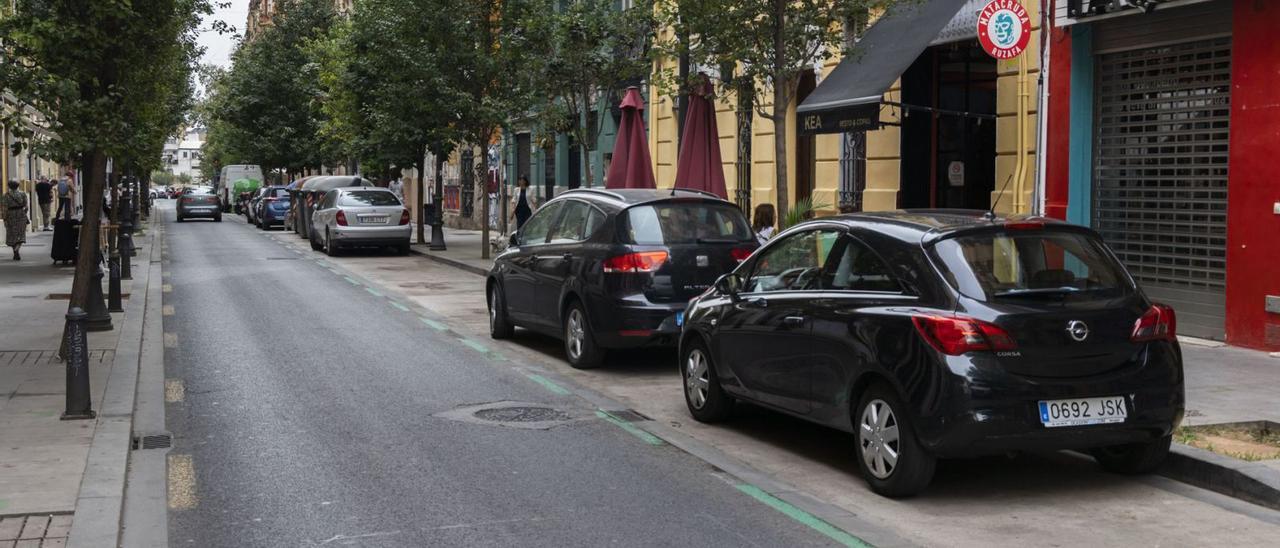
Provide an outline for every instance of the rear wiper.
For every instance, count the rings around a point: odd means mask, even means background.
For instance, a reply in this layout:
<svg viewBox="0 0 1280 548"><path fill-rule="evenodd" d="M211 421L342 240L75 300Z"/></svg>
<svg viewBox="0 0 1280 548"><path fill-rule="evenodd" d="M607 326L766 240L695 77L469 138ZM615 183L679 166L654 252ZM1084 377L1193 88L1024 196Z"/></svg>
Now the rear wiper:
<svg viewBox="0 0 1280 548"><path fill-rule="evenodd" d="M1081 290L1075 287L1063 286L1065 287L1047 288L1034 288L1012 289L995 293L995 297L1013 297L1036 296L1058 296L1070 294Z"/></svg>

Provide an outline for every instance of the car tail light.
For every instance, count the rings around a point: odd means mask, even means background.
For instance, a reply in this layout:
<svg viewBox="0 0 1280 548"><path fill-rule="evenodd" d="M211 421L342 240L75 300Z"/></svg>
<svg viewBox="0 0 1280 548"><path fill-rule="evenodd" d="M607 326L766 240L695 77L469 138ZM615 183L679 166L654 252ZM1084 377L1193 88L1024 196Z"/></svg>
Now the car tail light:
<svg viewBox="0 0 1280 548"><path fill-rule="evenodd" d="M269 198L264 198L264 201L268 203L271 203L277 201L277 198L271 197L267 197Z"/></svg>
<svg viewBox="0 0 1280 548"><path fill-rule="evenodd" d="M742 262L749 258L753 251L752 249L748 248L735 248L731 251L731 255L735 261Z"/></svg>
<svg viewBox="0 0 1280 548"><path fill-rule="evenodd" d="M339 210L336 215L336 221L337 225L342 226L346 226L348 225L346 217L344 211Z"/></svg>
<svg viewBox="0 0 1280 548"><path fill-rule="evenodd" d="M406 225L410 223L410 212L406 209L403 210L399 221L399 225Z"/></svg>
<svg viewBox="0 0 1280 548"><path fill-rule="evenodd" d="M185 204L190 204L192 200L192 198L188 197L183 197L180 199L180 203Z"/></svg>
<svg viewBox="0 0 1280 548"><path fill-rule="evenodd" d="M1016 345L1011 336L999 326L971 318L934 316L917 316L912 319L920 335L936 350L949 355L960 355L968 352L993 350L1000 351L1016 349Z"/></svg>
<svg viewBox="0 0 1280 548"><path fill-rule="evenodd" d="M626 254L609 258L604 261L603 270L607 273L632 273L653 272L659 269L668 259L668 253L664 251L647 251Z"/></svg>
<svg viewBox="0 0 1280 548"><path fill-rule="evenodd" d="M1013 230L1035 230L1042 229L1046 226L1043 222L1031 221L1021 221L1017 222L1012 222L1002 225L1004 229Z"/></svg>
<svg viewBox="0 0 1280 548"><path fill-rule="evenodd" d="M1166 305L1155 304L1135 322L1131 338L1132 342L1142 342L1162 340L1176 340L1176 316L1173 308Z"/></svg>

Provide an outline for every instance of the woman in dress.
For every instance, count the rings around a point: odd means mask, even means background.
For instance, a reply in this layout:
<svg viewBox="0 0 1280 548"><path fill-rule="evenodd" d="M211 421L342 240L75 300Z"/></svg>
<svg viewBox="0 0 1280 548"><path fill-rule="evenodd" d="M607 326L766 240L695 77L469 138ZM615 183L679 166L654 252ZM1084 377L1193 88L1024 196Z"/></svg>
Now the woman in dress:
<svg viewBox="0 0 1280 548"><path fill-rule="evenodd" d="M19 185L17 181L10 180L8 184L8 191L3 198L4 210L3 216L6 229L6 244L13 249L13 261L21 260L20 247L25 243L26 231L28 221L29 199L25 192L18 189Z"/></svg>

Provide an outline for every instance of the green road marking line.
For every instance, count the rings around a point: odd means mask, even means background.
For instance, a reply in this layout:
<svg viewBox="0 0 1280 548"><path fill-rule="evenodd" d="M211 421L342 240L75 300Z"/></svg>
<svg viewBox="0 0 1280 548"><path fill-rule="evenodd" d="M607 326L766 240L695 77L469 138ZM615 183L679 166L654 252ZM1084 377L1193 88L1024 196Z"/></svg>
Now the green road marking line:
<svg viewBox="0 0 1280 548"><path fill-rule="evenodd" d="M390 304L394 307L400 310L405 312L409 312L409 308L403 305L398 302L392 301L390 301Z"/></svg>
<svg viewBox="0 0 1280 548"><path fill-rule="evenodd" d="M449 328L445 325L430 319L426 318L419 318L423 323L432 328L439 331L444 331Z"/></svg>
<svg viewBox="0 0 1280 548"><path fill-rule="evenodd" d="M383 295L377 291L370 287L365 287L365 290L372 295L378 297L382 297Z"/></svg>
<svg viewBox="0 0 1280 548"><path fill-rule="evenodd" d="M467 338L463 338L459 340L464 344L473 349L479 352L487 354L490 351L488 347L476 341Z"/></svg>
<svg viewBox="0 0 1280 548"><path fill-rule="evenodd" d="M330 267L326 267L330 272L335 274L337 275L341 275L341 274L337 269Z"/></svg>
<svg viewBox="0 0 1280 548"><path fill-rule="evenodd" d="M663 445L663 441L657 437L603 410L597 410L596 415L605 420L620 427L649 444L656 446Z"/></svg>
<svg viewBox="0 0 1280 548"><path fill-rule="evenodd" d="M354 285L360 285L360 282L348 276L344 276L344 279L348 282Z"/></svg>
<svg viewBox="0 0 1280 548"><path fill-rule="evenodd" d="M811 528L844 546L856 548L873 548L872 545L805 511L770 494L753 485L745 484L738 484L734 486L740 491L776 510L796 521Z"/></svg>
<svg viewBox="0 0 1280 548"><path fill-rule="evenodd" d="M568 390L551 380L541 375L531 373L527 373L526 376L530 379L552 392L559 395L567 395L571 393Z"/></svg>

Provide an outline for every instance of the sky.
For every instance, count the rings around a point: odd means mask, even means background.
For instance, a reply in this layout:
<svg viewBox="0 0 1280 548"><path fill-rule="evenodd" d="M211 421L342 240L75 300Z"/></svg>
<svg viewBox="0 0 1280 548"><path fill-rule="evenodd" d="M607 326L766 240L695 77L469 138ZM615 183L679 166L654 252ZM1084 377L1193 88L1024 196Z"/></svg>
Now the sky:
<svg viewBox="0 0 1280 548"><path fill-rule="evenodd" d="M207 30L199 36L199 44L206 48L202 62L220 65L225 67L230 65L230 56L236 44L236 36L230 35L221 35L216 32ZM213 20L222 20L235 29L237 35L242 35L245 31L249 0L214 0L215 6L215 12L212 16ZM201 24L201 29L209 29L212 25L212 20L207 20ZM225 8L219 8L215 5L229 2L229 6Z"/></svg>

